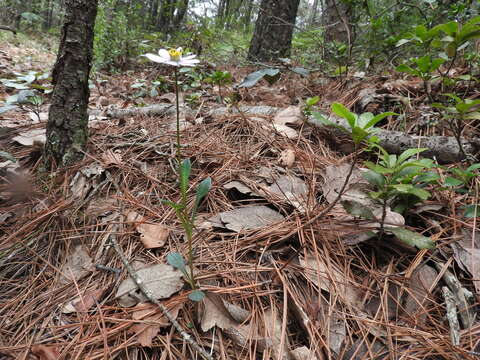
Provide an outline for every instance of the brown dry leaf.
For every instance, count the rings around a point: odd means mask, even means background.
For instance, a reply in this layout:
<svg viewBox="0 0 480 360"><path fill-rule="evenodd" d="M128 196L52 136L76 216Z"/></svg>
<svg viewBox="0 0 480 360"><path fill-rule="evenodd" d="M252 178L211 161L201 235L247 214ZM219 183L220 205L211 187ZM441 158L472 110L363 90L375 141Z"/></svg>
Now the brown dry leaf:
<svg viewBox="0 0 480 360"><path fill-rule="evenodd" d="M480 239L476 236L478 232L474 235L470 230L462 229L463 238L458 241L451 243L451 246L454 252L454 257L456 262L464 271L469 272L472 276L475 289L477 294L480 294ZM474 236L473 243L472 245L472 237Z"/></svg>
<svg viewBox="0 0 480 360"><path fill-rule="evenodd" d="M126 217L128 222L134 222L136 230L140 233L140 239L143 244L145 248L149 249L162 247L165 243L170 233L170 229L162 224L144 223L144 218L139 214L133 211L128 212Z"/></svg>
<svg viewBox="0 0 480 360"><path fill-rule="evenodd" d="M272 124L273 129L279 134L288 138L294 140L298 138L298 132L295 130L285 125L281 124Z"/></svg>
<svg viewBox="0 0 480 360"><path fill-rule="evenodd" d="M347 305L356 308L362 308L362 298L361 293L357 288L352 285L352 281L347 278L347 274L344 274L332 264L329 265L323 261L323 258L311 254L304 258L299 258L300 264L304 269L306 277L313 283L323 290L327 291L332 295L338 295L341 300Z"/></svg>
<svg viewBox="0 0 480 360"><path fill-rule="evenodd" d="M429 291L437 276L436 270L426 264L415 269L412 274L409 283L409 289L405 304L405 311L412 321L418 322L418 324L423 324L425 320L428 307L432 305L431 292Z"/></svg>
<svg viewBox="0 0 480 360"><path fill-rule="evenodd" d="M34 129L19 133L20 134L12 138L12 140L24 146L33 146L35 142L44 145L46 141L46 130L42 128L43 129Z"/></svg>
<svg viewBox="0 0 480 360"><path fill-rule="evenodd" d="M249 206L238 208L233 210L220 213L210 218L209 219L213 226L224 228L237 232L244 230L252 230L261 228L283 220L284 220L284 216L268 207L259 205L260 206Z"/></svg>
<svg viewBox="0 0 480 360"><path fill-rule="evenodd" d="M57 346L37 345L33 345L31 349L31 352L39 358L39 360L56 360L60 359L60 353Z"/></svg>
<svg viewBox="0 0 480 360"><path fill-rule="evenodd" d="M388 354L389 352L386 346L379 339L375 338L372 341L368 338L363 338L357 340L344 355L340 360L352 360L381 359L389 359Z"/></svg>
<svg viewBox="0 0 480 360"><path fill-rule="evenodd" d="M216 326L224 330L231 328L236 328L239 324L233 317L230 313L225 305L223 300L220 295L212 293L207 293L203 300L204 309L203 310L201 320L201 329L205 332Z"/></svg>
<svg viewBox="0 0 480 360"><path fill-rule="evenodd" d="M109 220L114 220L112 219L118 217L119 214L117 210L118 208L118 199L111 197L103 199L97 201L91 201L86 208L85 213L92 217L97 218L102 218L102 223Z"/></svg>
<svg viewBox="0 0 480 360"><path fill-rule="evenodd" d="M286 331L285 333L285 337L283 340L283 346L281 349L282 341L282 319L279 313L271 308L264 311L264 320L266 335L266 346L273 352L275 359L282 359L293 360L293 359L289 351L289 340Z"/></svg>
<svg viewBox="0 0 480 360"><path fill-rule="evenodd" d="M112 150L107 150L106 152L102 154L103 165L105 166L114 165L120 165L123 163L122 154L118 151L113 152Z"/></svg>
<svg viewBox="0 0 480 360"><path fill-rule="evenodd" d="M355 168L352 173L348 185L342 195L341 201L357 203L371 211L376 219L381 219L383 215L383 206L370 198L369 193L374 190L368 182L362 175L362 170ZM346 163L339 165L331 165L326 167L324 173L324 183L322 187L323 194L329 203L333 202L337 197L339 192L342 188L350 168L351 164ZM363 222L364 227L370 228L364 232L356 232L352 235L347 229L344 233L344 240L346 244L353 245L369 239L378 231L370 229L373 227L380 228L380 222L373 220ZM405 221L402 215L393 211L387 205L385 218L385 222L392 226L403 226ZM348 214L342 205L337 204L334 209L336 219L346 222L353 220L354 216Z"/></svg>
<svg viewBox="0 0 480 360"><path fill-rule="evenodd" d="M289 296L289 305L302 329L305 333L310 334L313 328L321 334L321 336L327 339L326 344L334 353L339 354L344 345L346 334L346 321L344 317L331 309L327 301L321 297L303 296L309 292L304 288L302 294L303 299L298 298L293 296ZM313 314L313 317L308 315L305 309L307 306L312 307L308 310ZM314 308L311 304L315 304Z"/></svg>
<svg viewBox="0 0 480 360"><path fill-rule="evenodd" d="M31 119L33 123L46 122L48 119L48 112L42 112L37 115L35 112L29 112L28 115L30 119Z"/></svg>
<svg viewBox="0 0 480 360"><path fill-rule="evenodd" d="M275 116L273 120L274 123L280 125L286 125L287 123L294 124L302 124L304 120L304 117L301 110L299 106L290 106L278 112Z"/></svg>
<svg viewBox="0 0 480 360"><path fill-rule="evenodd" d="M61 273L60 282L63 284L68 284L74 281L77 281L86 275L95 270L92 260L90 256L82 245L77 245L74 249L72 253L68 256L66 261L60 269Z"/></svg>
<svg viewBox="0 0 480 360"><path fill-rule="evenodd" d="M179 270L175 270L170 266L166 264L159 264L143 268L137 271L138 276L142 280L144 285L148 289L155 299L167 298L176 292L177 292L183 287L182 274ZM142 302L147 302L148 300L137 287L133 280L129 277L122 282L119 286L115 297L116 297L121 307L130 307Z"/></svg>
<svg viewBox="0 0 480 360"><path fill-rule="evenodd" d="M258 195L256 192L251 189L241 181L234 180L225 184L223 187L224 188L228 190L233 189L235 189L241 193L247 195Z"/></svg>
<svg viewBox="0 0 480 360"><path fill-rule="evenodd" d="M270 186L266 188L267 191L285 199L289 203L302 212L306 211L307 205L307 200L308 188L305 182L301 179L295 176L290 174L291 175L282 175L276 178L272 177L274 178L273 182Z"/></svg>
<svg viewBox="0 0 480 360"><path fill-rule="evenodd" d="M72 192L73 197L80 199L84 198L89 192L91 188L100 182L99 177L103 174L105 170L101 164L97 163L92 163L90 166L84 167L79 171L75 175L71 181L69 185Z"/></svg>
<svg viewBox="0 0 480 360"><path fill-rule="evenodd" d="M216 326L223 330L228 337L238 346L243 347L247 345L250 340L258 340L257 331L253 323L245 324L240 324L246 321L250 314L247 310L243 309L238 306L231 304L222 299L220 295L208 292L203 300L203 310L201 316L201 329L205 332ZM263 344L258 344L258 349L262 348Z"/></svg>
<svg viewBox="0 0 480 360"><path fill-rule="evenodd" d="M294 165L295 161L295 152L291 149L287 149L283 151L282 151L279 158L279 163L287 168L291 168Z"/></svg>
<svg viewBox="0 0 480 360"><path fill-rule="evenodd" d="M161 100L165 100L163 101L170 103L175 103L176 99L176 97L175 93L167 93L162 95L158 98Z"/></svg>
<svg viewBox="0 0 480 360"><path fill-rule="evenodd" d="M291 355L293 356L294 360L318 360L318 358L314 352L306 347L307 346L302 346L291 351Z"/></svg>
<svg viewBox="0 0 480 360"><path fill-rule="evenodd" d="M145 223L137 225L137 231L141 234L140 239L143 244L145 248L149 249L162 247L165 243L170 233L170 229L165 226L161 224L148 224Z"/></svg>
<svg viewBox="0 0 480 360"><path fill-rule="evenodd" d="M137 322L131 327L130 331L136 334L139 343L143 346L148 347L152 346L152 340L159 333L160 328L165 327L170 325L169 320L164 316L156 305L150 303L146 308L144 304L139 304L135 307L140 309L133 311L132 318L135 320L141 320L144 322ZM173 308L166 307L172 316L176 319L178 315L179 310L183 307L183 303L179 303Z"/></svg>
<svg viewBox="0 0 480 360"><path fill-rule="evenodd" d="M105 287L100 289L92 290L87 291L82 297L77 297L65 304L62 308L62 313L67 314L75 312L85 312L89 310L102 296L106 289Z"/></svg>

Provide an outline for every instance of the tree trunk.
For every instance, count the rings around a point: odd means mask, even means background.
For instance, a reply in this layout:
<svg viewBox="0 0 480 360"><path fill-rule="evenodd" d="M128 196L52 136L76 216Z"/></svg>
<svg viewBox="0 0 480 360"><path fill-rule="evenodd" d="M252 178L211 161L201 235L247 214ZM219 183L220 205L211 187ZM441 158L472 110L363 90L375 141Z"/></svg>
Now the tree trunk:
<svg viewBox="0 0 480 360"><path fill-rule="evenodd" d="M174 21L174 27L178 29L181 23L182 23L187 12L189 0L179 0L177 3L177 8Z"/></svg>
<svg viewBox="0 0 480 360"><path fill-rule="evenodd" d="M314 0L313 5L311 10L311 14L308 22L310 26L314 26L316 21L316 17L318 12L319 2L319 0Z"/></svg>
<svg viewBox="0 0 480 360"><path fill-rule="evenodd" d="M155 26L156 20L158 15L159 3L160 0L150 0L150 24L153 28Z"/></svg>
<svg viewBox="0 0 480 360"><path fill-rule="evenodd" d="M348 5L339 0L325 0L325 8L322 14L322 21L325 28L325 41L330 42L334 41L344 43L349 45L351 39L349 39L350 34L349 13L350 9Z"/></svg>
<svg viewBox="0 0 480 360"><path fill-rule="evenodd" d="M243 24L244 22L244 29L248 29L250 25L251 21L253 8L254 2L254 0L248 0L248 3L247 3L244 15Z"/></svg>
<svg viewBox="0 0 480 360"><path fill-rule="evenodd" d="M251 41L248 55L248 59L254 61L270 61L278 58L290 56L292 35L300 0L262 0L260 7L260 11L256 22L253 37Z"/></svg>
<svg viewBox="0 0 480 360"><path fill-rule="evenodd" d="M175 5L174 0L162 0L162 4L160 8L159 14L159 18L157 23L157 27L158 31L164 32L164 35L168 34L171 30Z"/></svg>
<svg viewBox="0 0 480 360"><path fill-rule="evenodd" d="M45 147L45 154L47 169L54 164L61 167L71 165L83 158L88 136L88 116L87 111L89 96L88 80L92 61L94 26L98 3L98 0L65 0L66 12L57 59L52 72L52 80L54 87L47 126L47 139Z"/></svg>
<svg viewBox="0 0 480 360"><path fill-rule="evenodd" d="M225 10L227 5L227 1L229 0L219 0L219 4L217 9L216 20L215 20L217 29L218 28L223 28L224 26L224 20Z"/></svg>

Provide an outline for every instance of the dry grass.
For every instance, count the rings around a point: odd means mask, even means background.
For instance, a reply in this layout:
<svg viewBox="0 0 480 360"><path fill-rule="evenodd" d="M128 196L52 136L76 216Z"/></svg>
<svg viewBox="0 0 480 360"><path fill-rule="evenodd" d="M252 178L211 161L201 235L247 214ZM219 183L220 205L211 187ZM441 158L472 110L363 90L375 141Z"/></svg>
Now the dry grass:
<svg viewBox="0 0 480 360"><path fill-rule="evenodd" d="M293 141L267 130L240 115L228 114L192 126L183 132L183 155L193 162L192 187L209 175L214 186L200 209L200 219L247 204L268 204L286 216L285 221L260 230L237 233L219 229L199 229L194 237L195 261L203 288L248 311L252 335L241 344L219 328L202 333L198 305L187 300L187 289L169 299L168 304L182 304L178 320L205 349L212 349L217 359L277 359L278 348L262 345L272 338L267 319L270 311L278 315L281 344L289 344L289 351L304 345L320 359L475 359L474 351L480 351L480 322L462 333L460 346L452 346L441 290L443 282L440 274L414 305L407 305L408 294L415 293L416 274L425 264L444 263L461 278L465 275L452 261L449 242L460 226L474 228L472 223L459 223L455 218L429 214L443 231L431 230L439 246L435 252L416 251L387 238L381 243L374 240L354 246L346 246L340 234L359 232L359 224L340 222L333 212L309 226L301 226L327 205L319 200L322 168L342 161L325 145L324 134L306 127L298 141ZM66 359L194 359L198 357L171 327L162 328L150 347L142 347L130 328L141 321L132 319L133 309L119 307L114 297L119 282L127 276L119 257L105 244L114 223L118 224L117 240L130 262L164 263L166 255L173 251L188 253L180 226L173 210L161 203L161 199L178 200L179 194L173 169L174 133L167 130L169 119L137 117L121 128L109 120L92 134L90 146L84 162L52 177L42 175L31 177L32 190L14 202L0 204L3 211L17 211L19 215L0 226L0 353L4 359L50 359L46 354ZM254 188L259 167L277 167L279 154L286 148L294 149L296 161L291 171L305 180L309 187L308 210L304 215L277 198L262 199L243 196L223 188L229 181L240 180ZM127 210L136 211L152 221L165 224L173 230L165 247L153 250L145 250L133 228L121 215ZM83 244L95 264L122 270L121 275L96 269L75 282L61 283L62 267L74 247ZM93 163L102 164L107 171L99 179L101 186L85 201L73 199L69 185L76 172ZM87 310L64 315L61 310L64 303L95 290L100 294ZM122 162L106 165L105 153L118 150ZM318 265L307 271L300 261L310 256ZM472 290L472 281L463 278L463 285ZM344 101L356 102L352 91ZM119 215L105 220L108 211ZM293 231L294 235L284 241L283 236Z"/></svg>

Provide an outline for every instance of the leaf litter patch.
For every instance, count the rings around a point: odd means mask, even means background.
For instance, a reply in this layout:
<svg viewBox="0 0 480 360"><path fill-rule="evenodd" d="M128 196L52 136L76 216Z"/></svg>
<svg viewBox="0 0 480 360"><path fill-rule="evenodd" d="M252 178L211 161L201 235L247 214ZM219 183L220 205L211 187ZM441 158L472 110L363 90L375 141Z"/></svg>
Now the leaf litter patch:
<svg viewBox="0 0 480 360"><path fill-rule="evenodd" d="M102 119L102 125L92 130L90 156L83 163L49 179L40 179L37 190L49 197L45 207L39 213L27 212L8 227L2 228L0 269L7 280L1 284L6 301L0 323L2 330L16 335L12 350L17 358L28 352L57 354L59 349L70 348L72 357L105 357L105 338L112 357L130 351L145 352L144 346L182 351L182 340L155 308L148 305L126 273L121 262L109 246L109 238L114 235L131 263L140 260L145 267L136 271L185 329L205 348L212 345L228 359L245 359L253 348L264 358L320 359L332 356L341 359L374 358L396 354L408 348L410 356L424 359L451 353L450 319L445 320L446 308L443 287L451 292L462 335L454 351L467 359L470 349L468 333L474 333L479 320L476 316L477 273L474 235L466 233L464 242L450 237L449 229L459 225L454 218L437 216L430 208L428 213L437 226L430 229L441 251L407 249L391 241L374 243L378 226L378 208L368 202L368 190L359 170L338 206L313 223L302 227L336 196L346 173L337 166L340 159L326 146L324 136L304 122L292 108L280 115L271 107L258 114L253 106L241 114L236 111L215 111L217 104L206 100L196 117L186 112L189 125L182 135L184 156L192 158L192 179L213 178L213 190L199 208L199 218L212 222L213 227L196 229L194 240L194 257L202 289L207 295L202 302L206 313L197 312L197 305L187 300L186 288L180 272L165 264L166 255L173 253L188 254L179 224L172 210L162 204L162 199L178 200L177 179L174 173L174 134L157 125L171 121L159 115L139 115L118 126L115 119ZM81 238L85 256L75 261L57 245ZM47 344L33 329L25 326L39 320L45 328L54 329L55 342ZM389 222L402 229L406 218L388 209ZM289 127L296 141L274 130L273 125ZM247 198L233 201L228 196L228 191L235 188ZM130 221L122 216L126 209L142 216ZM72 274L62 286L57 281L63 272ZM138 240L142 235L157 246L151 247ZM370 243L354 236L369 232ZM79 327L86 330L83 338L76 336ZM362 219L366 213L373 214L374 220ZM59 308L62 318L51 316ZM275 91L288 84L275 85ZM472 218L465 223L473 226Z"/></svg>

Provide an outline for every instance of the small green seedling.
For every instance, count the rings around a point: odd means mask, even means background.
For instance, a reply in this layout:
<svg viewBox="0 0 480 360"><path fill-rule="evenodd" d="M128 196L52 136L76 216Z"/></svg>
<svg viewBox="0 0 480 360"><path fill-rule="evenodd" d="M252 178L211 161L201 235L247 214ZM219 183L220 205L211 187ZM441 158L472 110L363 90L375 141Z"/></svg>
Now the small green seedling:
<svg viewBox="0 0 480 360"><path fill-rule="evenodd" d="M434 103L432 106L446 111L443 115L443 117L448 124L450 129L453 133L463 157L467 159L469 158L465 151L461 140L463 131L467 125L467 120L480 120L480 112L478 111L478 105L480 105L480 100L466 99L462 99L454 94L444 94L447 96L455 103L451 105L444 105L440 103Z"/></svg>
<svg viewBox="0 0 480 360"><path fill-rule="evenodd" d="M450 169L451 176L446 176L444 180L444 187L457 188L456 191L460 193L467 193L466 187L470 184L471 180L479 175L476 170L480 169L480 164L477 163L470 166L465 170L458 167Z"/></svg>
<svg viewBox="0 0 480 360"><path fill-rule="evenodd" d="M307 115L311 115L312 113L313 107L320 101L320 97L318 96L313 96L315 97L310 97L306 99L304 108L303 109L304 114Z"/></svg>
<svg viewBox="0 0 480 360"><path fill-rule="evenodd" d="M422 188L423 184L433 181L434 177L426 178L424 170L432 168L434 164L431 159L410 159L414 156L426 150L427 149L408 149L398 156L393 154L389 154L380 146L375 146L379 151L378 156L380 161L376 164L368 161L365 164L369 170L363 174L366 180L377 188L377 191L369 193L371 197L384 203L385 205L392 204L396 212L403 213L408 207L413 205L417 202L425 200L430 197L430 193L426 190Z"/></svg>
<svg viewBox="0 0 480 360"><path fill-rule="evenodd" d="M418 202L426 200L431 196L430 192L422 188L425 185L438 179L438 175L431 173L425 173L425 170L431 169L434 165L432 159L413 159L411 158L427 149L408 149L398 156L393 154L389 154L380 146L374 145L379 151L378 155L379 161L376 165L368 160L365 164L369 170L363 173L364 178L378 190L369 193L371 198L381 203L383 208L382 217L380 221L380 235L385 230L392 232L401 240L419 248L429 248L434 247L433 242L424 236L403 228L385 227L386 209L390 205L395 212L402 213L409 208Z"/></svg>
<svg viewBox="0 0 480 360"><path fill-rule="evenodd" d="M430 55L426 55L418 58L410 58L410 65L402 64L396 67L396 71L403 72L416 76L422 79L423 81L424 90L429 99L432 100L429 85L429 81L435 78L434 72L438 70L445 61L445 59L441 58L436 58L432 59Z"/></svg>
<svg viewBox="0 0 480 360"><path fill-rule="evenodd" d="M374 144L378 139L373 136L376 131L375 125L386 117L399 114L391 112L387 112L376 115L368 112L358 115L349 111L345 106L339 103L333 103L331 107L332 111L338 116L346 120L349 128L335 123L331 121L323 115L317 112L313 112L314 118L324 125L335 126L350 135L356 147L358 147L364 140Z"/></svg>
<svg viewBox="0 0 480 360"><path fill-rule="evenodd" d="M220 102L224 102L223 101L222 87L228 85L232 83L232 75L230 72L226 71L215 71L209 75L205 80L207 83L211 83L216 85L218 86L219 94L219 98Z"/></svg>

